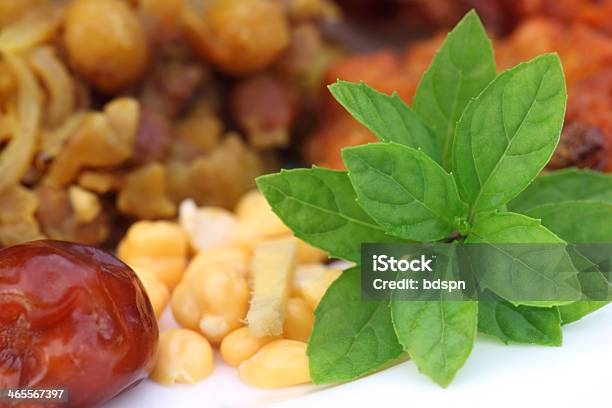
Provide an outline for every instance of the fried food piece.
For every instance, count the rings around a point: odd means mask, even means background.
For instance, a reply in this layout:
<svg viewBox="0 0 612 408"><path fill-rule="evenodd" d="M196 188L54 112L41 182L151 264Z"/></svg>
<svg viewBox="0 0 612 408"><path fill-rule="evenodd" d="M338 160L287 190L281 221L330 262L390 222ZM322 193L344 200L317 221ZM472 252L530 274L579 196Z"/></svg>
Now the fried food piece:
<svg viewBox="0 0 612 408"><path fill-rule="evenodd" d="M507 38L496 41L495 49L498 69L506 69L543 53L558 52L563 63L569 90L567 123L578 122L599 127L605 139L612 139L612 105L610 89L612 82L609 65L612 60L612 40L602 33L582 24L564 25L548 18L539 17L526 20ZM355 82L363 79L366 83L382 92L391 93L394 89L409 104L419 81L443 40L441 35L431 39L416 43L408 49L401 65L397 63L397 58L388 53L352 57L341 63L334 64L328 72L327 80L330 84L337 78ZM343 168L340 154L342 147L362 144L377 140L364 127L358 124L336 103L330 99L321 120L321 124L308 141L304 156L315 163L335 168ZM609 142L596 141L589 135L589 159L584 158L584 153L577 150L576 141L586 133L569 129L564 143L568 142L567 135L572 135L570 144L560 147L566 151L559 153L557 165L563 162L600 167L609 160L603 160ZM570 160L567 149L572 150Z"/></svg>
<svg viewBox="0 0 612 408"><path fill-rule="evenodd" d="M102 209L97 195L78 186L74 185L68 189L68 195L71 206L74 211L76 220L80 223L88 223L94 220L100 213Z"/></svg>
<svg viewBox="0 0 612 408"><path fill-rule="evenodd" d="M69 195L68 190L60 189L48 186L38 185L34 191L38 199L39 204L36 210L36 216L40 224L42 232L48 237L57 240L68 241L91 245L98 245L104 242L109 234L109 228L107 216L102 210L91 221L87 222L81 221L76 209L74 208Z"/></svg>
<svg viewBox="0 0 612 408"><path fill-rule="evenodd" d="M157 112L170 119L176 117L185 107L189 99L193 95L197 88L207 76L207 71L202 63L193 60L188 48L179 44L171 43L159 50L150 73L145 80L139 93L139 99L143 108Z"/></svg>
<svg viewBox="0 0 612 408"><path fill-rule="evenodd" d="M606 140L606 144L612 148L612 68L608 68L575 83L568 90L568 102L566 118L569 123L574 122L578 122L588 124L593 126L600 130ZM605 171L612 171L612 158L608 158ZM610 149L608 155L612 155L612 151Z"/></svg>
<svg viewBox="0 0 612 408"><path fill-rule="evenodd" d="M94 171L87 170L81 173L78 179L78 184L82 187L100 194L117 191L120 189L124 182L124 177L123 173L116 172Z"/></svg>
<svg viewBox="0 0 612 408"><path fill-rule="evenodd" d="M44 2L46 0L22 0L20 1L4 1L0 2L0 27L3 27L17 20L27 13L27 11L32 9Z"/></svg>
<svg viewBox="0 0 612 408"><path fill-rule="evenodd" d="M44 180L45 184L56 187L65 187L73 181L83 167L104 167L115 166L124 162L132 156L134 147L134 141L139 121L139 107L138 102L130 98L119 98L106 105L104 112L91 112L86 115L78 129L68 140L53 162Z"/></svg>
<svg viewBox="0 0 612 408"><path fill-rule="evenodd" d="M154 161L160 161L166 158L169 152L172 138L172 129L166 117L156 112L149 109L142 108L140 111L138 130L135 136L135 142L134 151L131 160L136 163L141 164Z"/></svg>
<svg viewBox="0 0 612 408"><path fill-rule="evenodd" d="M551 52L558 52L562 61L568 85L602 70L607 67L612 59L612 42L609 37L586 26L580 24L564 25L551 19L543 18L535 18L524 21L507 39L498 42L495 47L498 69L506 69L544 53Z"/></svg>
<svg viewBox="0 0 612 408"><path fill-rule="evenodd" d="M172 144L172 159L189 161L203 154L211 153L220 143L223 131L223 123L212 107L202 101L195 106L180 120L174 126L175 137Z"/></svg>
<svg viewBox="0 0 612 408"><path fill-rule="evenodd" d="M559 169L568 167L589 168L599 170L603 170L606 166L609 154L609 144L600 129L592 125L579 122L566 123L560 137L560 141L550 161L546 167L550 169Z"/></svg>
<svg viewBox="0 0 612 408"><path fill-rule="evenodd" d="M255 187L254 178L263 173L263 165L260 157L242 142L239 136L230 133L210 154L199 156L190 162L175 161L167 164L169 193L176 204L187 198L191 198L199 205L219 206L226 208L233 208L244 193Z"/></svg>
<svg viewBox="0 0 612 408"><path fill-rule="evenodd" d="M290 140L290 133L296 113L296 108L291 90L288 85L279 78L270 74L262 74L260 75L252 76L239 82L234 88L231 95L231 106L234 117L245 131L251 145L259 149L265 149L283 147L287 147Z"/></svg>
<svg viewBox="0 0 612 408"><path fill-rule="evenodd" d="M608 0L565 0L561 1L555 0L521 0L517 5L522 15L542 15L566 22L580 22L607 33L612 34L612 27L609 22L612 18L612 1Z"/></svg>
<svg viewBox="0 0 612 408"><path fill-rule="evenodd" d="M166 191L166 170L164 166L156 162L152 162L136 169L130 173L126 178L124 186L120 190L117 200L117 208L123 213L138 219L146 219L169 218L176 214L176 206L167 195Z"/></svg>
<svg viewBox="0 0 612 408"><path fill-rule="evenodd" d="M209 60L222 72L235 75L240 75L253 72L267 66L274 61L289 43L289 27L287 19L280 5L276 2L268 0L215 0L205 9L201 17L195 11L189 10L185 13L187 33L188 38L196 51L203 57Z"/></svg>
<svg viewBox="0 0 612 408"><path fill-rule="evenodd" d="M150 39L156 44L163 44L174 39L179 36L181 27L181 14L186 0L139 0L138 9L139 16Z"/></svg>
<svg viewBox="0 0 612 408"><path fill-rule="evenodd" d="M149 62L149 45L143 28L134 11L124 2L120 0L76 0L71 2L66 13L63 39L72 65L88 82L101 91L108 93L114 93L136 83L142 77Z"/></svg>
<svg viewBox="0 0 612 408"><path fill-rule="evenodd" d="M0 245L10 245L43 238L37 221L35 217L35 213L39 204L36 194L24 187L16 185L8 188L0 194Z"/></svg>

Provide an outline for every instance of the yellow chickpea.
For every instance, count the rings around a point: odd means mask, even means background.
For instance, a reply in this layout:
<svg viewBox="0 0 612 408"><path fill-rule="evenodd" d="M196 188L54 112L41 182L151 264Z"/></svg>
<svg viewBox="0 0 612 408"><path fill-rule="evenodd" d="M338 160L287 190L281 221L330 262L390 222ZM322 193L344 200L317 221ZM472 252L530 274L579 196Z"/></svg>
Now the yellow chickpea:
<svg viewBox="0 0 612 408"><path fill-rule="evenodd" d="M271 63L288 44L290 35L288 21L280 5L276 2L268 0L214 0L211 5L205 8L203 16L198 16L194 13L187 14L186 19L187 35L197 52L214 63L221 71L231 74L245 74L263 68Z"/></svg>
<svg viewBox="0 0 612 408"><path fill-rule="evenodd" d="M306 353L306 343L293 340L280 339L269 343L261 348L254 356L240 364L239 369L239 374L242 379L249 384L261 388L277 388L291 386L310 382L308 359Z"/></svg>
<svg viewBox="0 0 612 408"><path fill-rule="evenodd" d="M137 82L142 76L147 67L149 59L149 47L144 30L134 12L123 0L76 0L70 4L66 12L63 39L71 62L75 70L94 86L104 92L111 93L119 91Z"/></svg>
<svg viewBox="0 0 612 408"><path fill-rule="evenodd" d="M178 285L172 295L172 308L175 319L184 327L194 330L198 330L208 338L212 343L217 344L230 332L242 326L248 310L249 290L247 282L243 275L239 272L220 264L211 264L194 271Z"/></svg>
<svg viewBox="0 0 612 408"><path fill-rule="evenodd" d="M223 246L216 248L199 251L191 260L185 272L184 276L185 280L195 272L208 265L221 264L238 272L245 277L248 276L249 267L250 267L251 254L242 247L234 246Z"/></svg>
<svg viewBox="0 0 612 408"><path fill-rule="evenodd" d="M141 221L132 225L118 247L118 254L119 258L135 269L143 269L155 275L170 288L176 286L182 278L186 265L186 259L188 251L187 240L182 230L177 224L167 221Z"/></svg>
<svg viewBox="0 0 612 408"><path fill-rule="evenodd" d="M248 327L242 327L228 334L222 341L220 347L220 352L225 362L232 367L237 367L244 361L250 358L265 345L280 338L276 336L255 337Z"/></svg>
<svg viewBox="0 0 612 408"><path fill-rule="evenodd" d="M302 265L297 267L294 275L293 288L293 295L303 298L313 311L315 310L324 294L332 283L343 273L341 269L328 267L322 264L310 264L308 265Z"/></svg>
<svg viewBox="0 0 612 408"><path fill-rule="evenodd" d="M169 288L154 274L142 269L136 269L135 271L146 291L155 313L156 317L159 318L166 306L170 296Z"/></svg>
<svg viewBox="0 0 612 408"><path fill-rule="evenodd" d="M237 220L240 224L235 242L246 248L252 248L259 242L263 240L279 238L285 236L290 237L293 233L272 210L264 196L257 190L252 190L244 195L239 202L235 209L235 215ZM294 238L296 242L296 254L298 264L307 264L325 261L328 257L324 251L314 247L298 238Z"/></svg>
<svg viewBox="0 0 612 408"><path fill-rule="evenodd" d="M194 201L190 199L186 199L179 205L179 223L189 238L192 248L197 251L201 251L236 244L240 239L240 225L233 213L225 209L217 207L197 207Z"/></svg>
<svg viewBox="0 0 612 408"><path fill-rule="evenodd" d="M193 384L198 382L209 376L212 372L214 368L214 358L212 349L207 339L198 333L190 330L182 329L175 329L161 333L159 341L157 362L151 374L151 379L154 381L164 385L173 385L178 383Z"/></svg>
<svg viewBox="0 0 612 408"><path fill-rule="evenodd" d="M264 196L258 190L253 190L242 197L235 210L238 221L246 227L254 231L257 237L263 238L279 236L291 234L291 231L272 210Z"/></svg>
<svg viewBox="0 0 612 408"><path fill-rule="evenodd" d="M298 297L290 298L287 304L286 313L283 329L283 337L287 339L296 340L304 342L307 342L311 333L314 321L314 315L312 310L308 304L304 299Z"/></svg>

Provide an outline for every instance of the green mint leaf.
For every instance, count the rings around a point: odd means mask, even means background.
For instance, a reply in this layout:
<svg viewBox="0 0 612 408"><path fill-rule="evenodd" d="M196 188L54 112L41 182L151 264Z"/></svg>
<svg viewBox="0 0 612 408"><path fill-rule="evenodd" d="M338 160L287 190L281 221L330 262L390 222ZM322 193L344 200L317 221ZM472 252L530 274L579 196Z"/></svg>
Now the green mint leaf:
<svg viewBox="0 0 612 408"><path fill-rule="evenodd" d="M483 287L489 289L499 296L513 303L541 307L548 307L572 303L571 299L580 299L580 284L577 277L578 273L564 244L563 240L540 224L539 220L515 213L486 213L476 217L465 243L487 243L478 251L472 251L470 256L479 257L471 262L475 265L486 265L487 269L480 282ZM514 298L515 293L533 293L551 300L523 300ZM511 248L506 245L495 244L539 244L557 244L541 246L537 251L535 246L517 245Z"/></svg>
<svg viewBox="0 0 612 408"><path fill-rule="evenodd" d="M382 141L389 142L394 142L422 150L439 163L441 162L441 153L430 130L424 125L419 116L410 109L404 101L395 93L390 96L372 89L364 83L354 83L343 81L339 81L329 86L330 91L336 100L359 122L365 126Z"/></svg>
<svg viewBox="0 0 612 408"><path fill-rule="evenodd" d="M391 307L391 312L393 323L398 340L414 361L420 371L431 378L441 386L446 387L471 354L477 331L478 309L478 301L457 301L453 295L449 294L439 300L433 301L406 301L397 296L392 296ZM438 269L442 266L439 262L445 262L445 266L439 271L441 279L451 279L456 276L459 268L457 246L453 244L448 251L448 255L438 259ZM399 274L409 278L409 272L403 272Z"/></svg>
<svg viewBox="0 0 612 408"><path fill-rule="evenodd" d="M573 243L612 243L612 203L592 201L566 201L561 202L539 205L523 212L530 217L541 219L541 223L547 228L566 241Z"/></svg>
<svg viewBox="0 0 612 408"><path fill-rule="evenodd" d="M343 272L341 276L327 290L315 312L315 320L307 351L312 381L316 384L331 383L351 380L375 371L391 361L399 357L403 350L397 340L392 324L388 302L362 300L360 271L357 267Z"/></svg>
<svg viewBox="0 0 612 408"><path fill-rule="evenodd" d="M558 307L545 308L539 307L517 306L505 301L491 301L479 301L479 311L478 326L480 332L497 337L503 342L507 344L511 342L543 345L550 346L560 346L562 342L561 319Z"/></svg>
<svg viewBox="0 0 612 408"><path fill-rule="evenodd" d="M399 341L415 362L420 371L431 378L441 386L446 387L452 380L457 372L464 364L471 353L477 332L478 308L478 302L472 301L398 301L391 302L393 324Z"/></svg>
<svg viewBox="0 0 612 408"><path fill-rule="evenodd" d="M314 167L310 169L283 170L279 173L264 176L257 178L257 185L268 201L272 209L293 232L296 236L312 245L325 250L332 256L359 263L362 242L392 242L398 239L389 236L356 204L356 196L346 172Z"/></svg>
<svg viewBox="0 0 612 408"><path fill-rule="evenodd" d="M515 212L522 212L526 210L540 205L579 200L600 201L612 203L612 175L586 170L581 170L573 168L569 168L548 173L545 173L536 178L532 184L513 200L508 203L508 209Z"/></svg>
<svg viewBox="0 0 612 408"><path fill-rule="evenodd" d="M564 118L566 97L564 74L558 56L554 54L547 54L531 60L501 74L475 99L468 105L458 124L453 145L453 171L462 197L471 205L471 215L483 211L495 210L515 197L531 183L548 161L558 142Z"/></svg>
<svg viewBox="0 0 612 408"><path fill-rule="evenodd" d="M390 234L404 239L424 242L438 240L444 238L457 229L466 212L466 206L460 199L453 178L431 158L421 151L393 143L377 143L343 149L342 155L349 172L349 176L358 197L358 202L367 213Z"/></svg>
<svg viewBox="0 0 612 408"><path fill-rule="evenodd" d="M434 131L437 144L440 150L445 169L450 170L451 160L451 150L456 124L470 99L475 97L496 77L496 71L492 45L477 14L473 11L467 14L448 35L444 43L434 58L431 65L426 72L420 82L413 100L413 108Z"/></svg>
<svg viewBox="0 0 612 408"><path fill-rule="evenodd" d="M611 302L607 301L587 300L581 300L568 305L559 306L559 310L563 324L567 324L575 322L609 304Z"/></svg>

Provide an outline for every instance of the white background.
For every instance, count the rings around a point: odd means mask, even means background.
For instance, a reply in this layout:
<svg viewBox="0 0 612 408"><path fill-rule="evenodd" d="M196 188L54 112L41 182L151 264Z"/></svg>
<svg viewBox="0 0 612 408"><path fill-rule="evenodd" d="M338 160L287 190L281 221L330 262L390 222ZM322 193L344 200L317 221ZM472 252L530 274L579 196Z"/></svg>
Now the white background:
<svg viewBox="0 0 612 408"><path fill-rule="evenodd" d="M224 365L218 355L215 371L210 377L197 385L168 387L158 385L148 380L107 404L102 408L128 408L141 407L152 408L265 407L270 406L291 408L300 407L380 407L384 406L470 408L481 407L546 408L550 407L595 408L612 408L612 305L564 328L564 346L550 347L519 345L506 346L488 337L480 336L468 361L447 389L440 388L425 376L419 374L414 364L410 361L350 383L325 387L305 386L274 390L258 390L243 383L234 369ZM162 317L161 330L175 325L168 312Z"/></svg>

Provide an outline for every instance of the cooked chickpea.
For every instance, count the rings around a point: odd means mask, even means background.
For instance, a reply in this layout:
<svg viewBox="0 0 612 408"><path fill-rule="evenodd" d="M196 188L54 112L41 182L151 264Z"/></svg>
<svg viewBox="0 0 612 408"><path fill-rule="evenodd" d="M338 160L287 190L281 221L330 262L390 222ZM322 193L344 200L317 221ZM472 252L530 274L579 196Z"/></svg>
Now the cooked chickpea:
<svg viewBox="0 0 612 408"><path fill-rule="evenodd" d="M339 277L342 272L340 269L328 267L322 264L311 264L307 265L302 265L297 267L294 275L293 288L293 294L304 299L313 311L315 310L324 294L332 283Z"/></svg>
<svg viewBox="0 0 612 408"><path fill-rule="evenodd" d="M247 282L243 275L237 271L220 264L211 264L192 271L176 288L172 295L172 308L175 319L184 327L194 330L198 330L206 336L212 343L217 344L230 332L242 326L248 310L249 290Z"/></svg>
<svg viewBox="0 0 612 408"><path fill-rule="evenodd" d="M293 340L307 342L311 333L314 321L314 315L312 310L306 301L301 298L295 297L290 299L287 304L285 319L283 327L283 337Z"/></svg>
<svg viewBox="0 0 612 408"><path fill-rule="evenodd" d="M220 347L220 352L225 362L232 367L237 367L244 361L250 358L264 346L272 341L279 339L279 337L274 336L256 337L252 334L248 327L243 327L233 331L222 340Z"/></svg>
<svg viewBox="0 0 612 408"><path fill-rule="evenodd" d="M271 63L289 43L289 28L287 19L280 5L276 2L268 0L215 0L209 7L205 8L202 19L194 13L187 15L186 21L187 33L195 49L204 57L210 60L221 70L230 74L245 74L263 68Z"/></svg>
<svg viewBox="0 0 612 408"><path fill-rule="evenodd" d="M200 251L233 244L242 240L240 237L240 226L234 214L222 208L216 207L197 207L193 200L187 199L180 204L179 211L179 221L181 226L188 236L192 246L195 250Z"/></svg>
<svg viewBox="0 0 612 408"><path fill-rule="evenodd" d="M253 190L242 197L235 210L238 221L246 227L252 229L257 237L265 238L291 234L291 231L271 209L265 197L258 190Z"/></svg>
<svg viewBox="0 0 612 408"><path fill-rule="evenodd" d="M173 385L179 383L193 384L198 382L209 376L212 372L214 367L214 361L213 352L211 346L205 337L193 331L184 329L175 329L160 333L157 362L151 375L152 380L164 385Z"/></svg>
<svg viewBox="0 0 612 408"><path fill-rule="evenodd" d="M239 374L242 379L249 384L261 388L277 388L291 386L310 382L308 359L306 353L306 343L300 341L281 339L269 343L261 348L254 356L240 364L239 369Z"/></svg>
<svg viewBox="0 0 612 408"><path fill-rule="evenodd" d="M118 247L118 257L135 269L143 269L155 275L170 288L176 286L182 278L186 265L186 260L188 249L187 240L182 230L177 224L167 221L141 221L132 225Z"/></svg>
<svg viewBox="0 0 612 408"><path fill-rule="evenodd" d="M252 190L244 195L239 202L235 210L236 218L242 227L236 235L235 242L245 247L252 247L261 240L292 235L292 232L272 210L264 196L257 190ZM298 238L293 238L296 240L297 248L296 255L299 264L307 264L321 262L328 258L327 254L323 251L310 245Z"/></svg>
<svg viewBox="0 0 612 408"><path fill-rule="evenodd" d="M166 306L170 296L169 288L154 274L142 269L134 269L144 287L146 292L153 307L156 317L159 318Z"/></svg>
<svg viewBox="0 0 612 408"><path fill-rule="evenodd" d="M144 30L134 12L123 0L76 0L70 4L66 13L65 19L63 40L71 62L75 70L94 86L104 92L112 93L131 85L140 79L147 67L149 58L149 48Z"/></svg>
<svg viewBox="0 0 612 408"><path fill-rule="evenodd" d="M243 248L236 246L225 246L221 247L199 251L191 260L185 272L184 277L185 279L192 275L196 271L200 270L201 268L216 264L221 264L228 268L235 270L245 277L247 276L250 265L251 254Z"/></svg>

